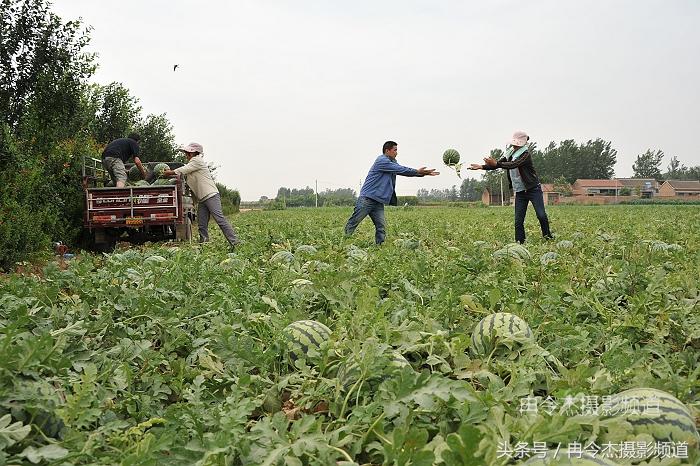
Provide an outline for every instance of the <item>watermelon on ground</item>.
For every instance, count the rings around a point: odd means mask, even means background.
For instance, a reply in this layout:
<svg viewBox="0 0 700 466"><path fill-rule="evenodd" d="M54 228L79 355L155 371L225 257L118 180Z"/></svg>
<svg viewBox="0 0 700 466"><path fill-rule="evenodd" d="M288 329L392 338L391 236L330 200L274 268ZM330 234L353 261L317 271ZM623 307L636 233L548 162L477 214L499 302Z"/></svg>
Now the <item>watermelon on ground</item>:
<svg viewBox="0 0 700 466"><path fill-rule="evenodd" d="M530 260L531 256L529 252L522 244L516 243L510 243L498 250L493 253L493 257L499 259L508 258L512 258L517 260L526 262Z"/></svg>
<svg viewBox="0 0 700 466"><path fill-rule="evenodd" d="M687 443L689 449L697 449L700 444L700 436L696 428L694 419L690 411L682 402L672 395L660 390L649 388L635 388L618 393L604 402L601 407L601 426L606 428L607 434L603 435L603 440L613 442L637 441Z"/></svg>
<svg viewBox="0 0 700 466"><path fill-rule="evenodd" d="M332 331L322 323L312 320L300 320L290 324L283 330L287 343L289 357L292 362L302 358L309 360L319 353L321 344L329 339Z"/></svg>
<svg viewBox="0 0 700 466"><path fill-rule="evenodd" d="M484 317L475 327L472 334L471 343L472 351L476 354L482 356L488 356L496 349L500 347L516 346L519 339L533 340L533 335L531 330L527 323L522 319L514 314L502 312L498 312Z"/></svg>
<svg viewBox="0 0 700 466"><path fill-rule="evenodd" d="M359 379L362 375L360 366L354 356L350 356L339 368L337 377L341 383L341 387L346 390L351 388ZM366 382L376 384L382 381L391 374L404 367L410 367L410 363L406 359L399 351L392 351L390 360L386 367L385 372L380 374L366 374Z"/></svg>

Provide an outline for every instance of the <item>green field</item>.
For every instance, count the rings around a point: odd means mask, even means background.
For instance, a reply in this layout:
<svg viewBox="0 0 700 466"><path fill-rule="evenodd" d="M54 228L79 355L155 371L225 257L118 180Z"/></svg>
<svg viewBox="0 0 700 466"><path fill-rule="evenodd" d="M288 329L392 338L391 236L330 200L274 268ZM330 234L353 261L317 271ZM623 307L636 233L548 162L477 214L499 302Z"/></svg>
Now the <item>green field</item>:
<svg viewBox="0 0 700 466"><path fill-rule="evenodd" d="M631 388L658 388L680 399L696 418L700 409L700 209L696 206L548 207L555 241L542 240L532 208L526 220L528 257L516 258L501 250L513 239L513 208L387 208L387 244L374 247L372 222L367 217L350 240L341 235L350 208L247 212L231 218L245 245L230 255L216 224L211 224L212 244L148 245L99 256L80 254L65 267L53 261L35 273L0 275L0 464L25 464L30 461L60 464L277 465L385 464L390 465L472 464L497 465L518 464L504 446L539 446L659 440L633 431L631 422L591 411L592 402ZM474 352L471 333L480 320L494 311L516 314L529 324L534 338L515 337L494 342L488 355ZM303 318L317 320L332 329L330 340L291 365L283 327ZM685 460L681 452L661 464L697 464L700 460L696 434L668 437L669 442L689 441ZM411 365L391 364L399 352ZM537 400L537 409L523 409L524 400ZM669 434L660 425L654 432L662 437Z"/></svg>

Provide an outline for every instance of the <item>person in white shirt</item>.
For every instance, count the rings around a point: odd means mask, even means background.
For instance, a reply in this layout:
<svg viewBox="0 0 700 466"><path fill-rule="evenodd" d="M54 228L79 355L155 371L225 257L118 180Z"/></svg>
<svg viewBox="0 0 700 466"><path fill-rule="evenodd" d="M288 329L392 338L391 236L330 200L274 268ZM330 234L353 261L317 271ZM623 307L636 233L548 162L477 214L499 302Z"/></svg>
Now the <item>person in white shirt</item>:
<svg viewBox="0 0 700 466"><path fill-rule="evenodd" d="M198 218L198 228L201 242L209 242L208 225L211 215L215 220L233 249L240 243L234 229L225 217L223 213L220 194L209 169L203 158L203 145L193 142L178 150L185 153L188 163L181 167L174 170L165 170L164 176L169 177L181 175L185 175L187 184L191 191L198 206L197 214Z"/></svg>

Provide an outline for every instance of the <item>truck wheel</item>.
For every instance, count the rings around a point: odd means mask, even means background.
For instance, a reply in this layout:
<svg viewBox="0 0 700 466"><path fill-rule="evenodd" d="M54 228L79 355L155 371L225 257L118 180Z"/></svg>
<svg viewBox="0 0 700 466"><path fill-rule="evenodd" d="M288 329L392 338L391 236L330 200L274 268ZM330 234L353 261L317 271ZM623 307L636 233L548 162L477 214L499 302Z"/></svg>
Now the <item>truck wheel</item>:
<svg viewBox="0 0 700 466"><path fill-rule="evenodd" d="M100 228L98 229L94 229L92 235L91 249L96 252L105 253L109 253L113 252L116 246L116 238L108 233L104 229Z"/></svg>

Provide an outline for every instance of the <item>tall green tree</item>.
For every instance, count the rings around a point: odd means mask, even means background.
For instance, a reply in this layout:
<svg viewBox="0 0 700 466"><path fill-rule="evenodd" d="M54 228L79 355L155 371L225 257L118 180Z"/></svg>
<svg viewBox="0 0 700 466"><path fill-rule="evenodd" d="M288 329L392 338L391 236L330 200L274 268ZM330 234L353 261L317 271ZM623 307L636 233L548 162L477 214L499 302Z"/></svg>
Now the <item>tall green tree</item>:
<svg viewBox="0 0 700 466"><path fill-rule="evenodd" d="M63 23L59 17L49 11L50 2L39 0L1 0L0 7L0 113L4 122L15 130L31 111L41 105L42 115L32 115L45 124L52 124L52 130L56 130L55 125L60 125L62 130L70 131L72 118L79 106L81 88L86 79L94 73L93 55L82 51L89 41L88 30L83 28L79 20Z"/></svg>
<svg viewBox="0 0 700 466"><path fill-rule="evenodd" d="M475 201L481 199L482 189L481 185L476 179L470 178L464 178L460 186L459 195L459 199L465 201Z"/></svg>
<svg viewBox="0 0 700 466"><path fill-rule="evenodd" d="M535 150L531 152L535 168L542 182L551 183L558 179L563 178L569 183L573 183L577 179L610 179L614 174L614 166L616 162L617 151L613 148L611 143L598 138L579 145L573 140L564 140L558 144L551 142L543 151Z"/></svg>
<svg viewBox="0 0 700 466"><path fill-rule="evenodd" d="M633 172L635 177L640 178L653 178L657 180L662 180L660 168L664 155L663 151L659 150L653 151L649 149L644 153L639 155L633 165Z"/></svg>
<svg viewBox="0 0 700 466"><path fill-rule="evenodd" d="M0 10L0 122L2 137L0 143L0 220L0 268L6 267L45 246L53 239L67 240L79 231L81 190L79 168L75 160L89 151L90 141L81 129L85 122L84 93L87 80L94 70L93 56L83 51L89 40L88 32L79 21L64 22L49 10L49 2L36 0L2 0Z"/></svg>
<svg viewBox="0 0 700 466"><path fill-rule="evenodd" d="M173 161L178 153L172 126L165 114L157 115L149 114L146 118L138 122L134 129L141 136L140 147L141 156L140 157L142 161Z"/></svg>
<svg viewBox="0 0 700 466"><path fill-rule="evenodd" d="M129 132L133 131L139 122L142 109L136 97L132 96L129 90L120 83L114 82L105 86L97 85L92 86L90 90L90 104L95 110L94 118L90 126L92 135L98 143L104 145L115 139L127 136Z"/></svg>

